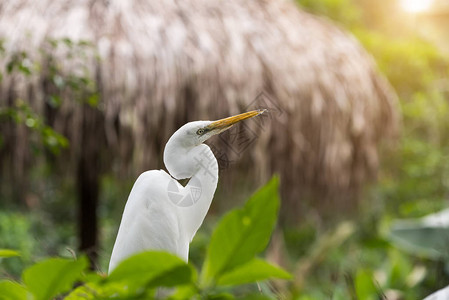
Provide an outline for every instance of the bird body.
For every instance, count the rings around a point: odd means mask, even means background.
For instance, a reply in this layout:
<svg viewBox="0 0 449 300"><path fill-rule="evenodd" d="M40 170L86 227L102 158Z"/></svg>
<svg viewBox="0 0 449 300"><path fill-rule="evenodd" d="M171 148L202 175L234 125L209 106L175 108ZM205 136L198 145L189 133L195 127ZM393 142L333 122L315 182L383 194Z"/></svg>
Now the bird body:
<svg viewBox="0 0 449 300"><path fill-rule="evenodd" d="M178 218L177 211L178 207L167 199L166 190L168 182L173 178L163 170L151 170L141 174L136 181L132 189L124 210L123 216L134 216L131 218L122 217L122 220L112 254L109 267L110 271L115 268L118 263L130 255L143 251L150 245L152 250L159 250L170 249L176 254L184 259L188 258L187 257L188 248L185 250L185 241L181 240L184 235L180 231L182 227ZM159 235L162 231L166 234L163 236Z"/></svg>
<svg viewBox="0 0 449 300"><path fill-rule="evenodd" d="M207 139L226 130L237 122L260 114L265 111L253 111L217 121L198 121L187 123L175 132L167 143L164 152L164 162L169 173L162 170L153 170L142 173L135 182L127 201L109 265L109 273L124 259L136 253L148 250L162 250L171 252L188 262L189 244L205 218L213 198L218 182L218 163L210 148L202 143ZM176 180L190 178L187 186L183 186Z"/></svg>

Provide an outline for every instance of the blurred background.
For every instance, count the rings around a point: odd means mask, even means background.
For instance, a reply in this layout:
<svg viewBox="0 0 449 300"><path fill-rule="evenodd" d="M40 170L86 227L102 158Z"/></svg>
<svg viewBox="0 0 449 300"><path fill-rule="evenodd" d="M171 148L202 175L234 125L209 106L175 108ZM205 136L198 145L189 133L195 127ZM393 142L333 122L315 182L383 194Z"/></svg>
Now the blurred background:
<svg viewBox="0 0 449 300"><path fill-rule="evenodd" d="M265 256L297 275L293 283L275 287L297 299L367 299L379 289L387 299L419 299L449 283L449 230L443 222L429 222L419 218L448 208L449 180L449 0L400 0L392 1L356 0L193 1L177 2L137 1L46 1L16 0L0 2L0 248L17 249L23 256L0 261L0 277L17 278L24 267L47 256L87 252L96 270L106 271L126 199L137 176L147 169L163 169L162 156L166 141L177 128L192 120L214 120L256 108L269 108L262 120L247 122L209 141L220 165L220 182L209 214L191 246L191 262L201 264L211 229L221 215L242 203L275 173L280 174L282 206L278 226Z"/></svg>

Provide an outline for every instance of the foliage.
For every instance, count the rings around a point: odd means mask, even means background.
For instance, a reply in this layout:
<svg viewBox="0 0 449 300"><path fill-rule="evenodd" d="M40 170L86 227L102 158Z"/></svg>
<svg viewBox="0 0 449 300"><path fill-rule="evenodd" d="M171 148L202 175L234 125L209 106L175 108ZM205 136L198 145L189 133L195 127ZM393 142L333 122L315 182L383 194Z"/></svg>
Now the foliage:
<svg viewBox="0 0 449 300"><path fill-rule="evenodd" d="M99 95L97 85L92 73L89 69L88 64L92 52L96 60L99 60L99 56L96 53L94 46L88 41L83 40L75 41L68 38L62 38L60 39L48 39L41 50L41 52L47 63L45 74L53 86L55 93L48 95L46 100L49 105L55 108L59 107L63 101L68 99L82 103L86 103L93 107L97 107L99 103ZM56 60L53 54L55 50L64 53L63 62L71 67L69 71L61 66L60 59Z"/></svg>
<svg viewBox="0 0 449 300"><path fill-rule="evenodd" d="M445 86L449 73L449 57L444 54L424 36L419 34L409 18L398 11L398 5L394 1L380 5L375 1L365 0L358 2L351 0L321 0L313 2L298 0L299 4L316 13L325 15L349 28L367 50L373 55L380 70L384 73L399 95L403 122L401 139L397 146L397 151L384 155L378 191L380 199L388 199L385 204L388 208L404 217L415 217L424 215L443 208L449 189L449 119L447 115L449 111L448 95ZM353 18L343 13L338 13L339 10L358 10L361 17ZM398 14L394 19L388 18L394 10Z"/></svg>
<svg viewBox="0 0 449 300"><path fill-rule="evenodd" d="M208 284L213 280L223 280L222 277L232 270L241 271L238 265L247 270L248 268L247 264L256 264L262 268L261 262L253 262L252 259L265 248L268 242L275 223L279 207L279 200L275 191L278 182L273 179L266 187L251 197L243 208L227 214L217 226L211 238L203 268L203 281ZM230 276L235 279L236 276Z"/></svg>
<svg viewBox="0 0 449 300"><path fill-rule="evenodd" d="M290 279L290 274L256 256L266 247L275 224L279 207L278 188L278 179L275 177L252 196L243 208L232 211L223 217L212 235L207 251L206 259L200 277L192 265L169 253L154 251L139 253L123 261L107 276L88 271L87 259L83 257L77 260L58 258L49 258L27 268L22 275L22 283L5 280L0 282L0 295L9 299L48 299L69 292L75 284L80 285L68 295L65 299L91 299L120 298L124 299L151 297L164 295L170 299L204 298L211 299L234 299L231 287L275 278ZM4 256L16 255L14 251L1 250ZM160 287L171 287L175 290L161 290ZM258 299L270 299L268 297Z"/></svg>
<svg viewBox="0 0 449 300"><path fill-rule="evenodd" d="M0 109L0 122L6 120L12 120L19 125L24 125L33 132L37 134L38 140L43 143L44 147L53 153L58 154L62 148L68 147L68 140L62 135L57 132L50 126L45 123L41 116L34 111L28 104L18 99L16 102L15 106ZM37 148L38 145L33 145Z"/></svg>
<svg viewBox="0 0 449 300"><path fill-rule="evenodd" d="M297 0L297 3L307 10L315 14L322 15L327 17L333 20L337 20L342 23L346 26L352 26L360 22L362 16L362 12L359 7L355 6L352 0L322 0L318 1L310 0Z"/></svg>
<svg viewBox="0 0 449 300"><path fill-rule="evenodd" d="M26 78L43 73L47 81L49 93L44 98L47 105L53 109L59 108L65 99L70 99L96 107L99 103L99 96L96 85L91 73L85 63L93 49L90 43L82 40L75 42L68 38L48 40L38 52L41 57L33 58L30 53L22 50L17 50L7 54L3 45L4 41L0 40L0 56L7 59L4 69L0 69L0 83L3 78L3 73L12 76ZM58 154L61 149L68 147L69 141L61 134L56 131L45 117L36 111L31 106L20 99L14 99L14 104L9 107L0 107L0 122L12 121L19 125L23 125L37 136L37 141L34 146L37 150L40 143L54 154ZM63 59L65 64L71 64L71 72L66 72L60 62L55 60L52 52L57 50L64 53ZM0 133L0 147L4 137ZM39 62L45 62L44 66Z"/></svg>
<svg viewBox="0 0 449 300"><path fill-rule="evenodd" d="M25 270L22 276L24 285L27 287L28 291L32 293L37 300L44 300L53 298L57 295L70 290L75 281L79 279L82 271L86 269L88 265L87 258L83 257L78 260L70 260L59 258L51 258L38 263Z"/></svg>
<svg viewBox="0 0 449 300"><path fill-rule="evenodd" d="M449 235L449 224L447 221L449 218L449 210L447 209L440 212L416 219L397 220L392 224L391 231L389 236L393 243L405 251L415 255L432 259L441 259L448 263L449 263L448 251L449 247L448 241Z"/></svg>
<svg viewBox="0 0 449 300"><path fill-rule="evenodd" d="M19 252L15 251L16 250L6 249L0 249L0 257L15 257L20 256Z"/></svg>
<svg viewBox="0 0 449 300"><path fill-rule="evenodd" d="M311 12L328 17L353 33L361 43L374 57L379 68L385 75L398 93L403 124L401 136L393 151L384 152L378 185L367 192L367 200L361 206L357 233L339 249L329 249L324 260L320 261L320 270L309 271L300 299L321 299L333 297L344 299L386 298L419 299L440 287L447 285L448 275L442 266L441 256L423 257L422 247L431 247L430 240L437 242L439 237L446 235L443 228L416 227L412 228L397 227L398 222L391 221L399 217L420 217L447 207L449 190L449 130L447 80L449 76L449 57L429 41L428 37L420 34L417 24L420 19L407 16L399 10L397 1L380 3L370 0L320 0L316 1L296 0L301 5ZM326 239L326 232L311 229L312 220L308 220L297 230L288 230L287 243L291 254L303 245L293 250L289 243L299 244L303 241ZM416 240L421 238L419 251L408 244L404 248L403 241L397 250L397 239L388 240L392 228L392 234ZM308 260L312 250L298 253L302 260Z"/></svg>
<svg viewBox="0 0 449 300"><path fill-rule="evenodd" d="M31 227L30 221L24 216L20 214L16 214L0 212L0 225L1 247L17 249L17 253L21 253L19 256L7 249L1 249L0 254L0 267L7 275L12 276L19 274L22 269L24 264L30 263L33 249L36 245L35 241L30 233ZM13 257L10 259L4 259L7 257Z"/></svg>
<svg viewBox="0 0 449 300"><path fill-rule="evenodd" d="M449 160L449 137L447 133L449 129L449 121L447 117L449 106L445 92L438 83L449 74L449 59L445 58L434 46L417 37L400 40L395 40L376 33L369 33L358 31L357 36L368 47L378 60L379 67L383 70L401 98L401 106L403 122L403 130L398 150L389 157L385 157L379 188L380 196L388 200L387 205L404 217L415 217L424 215L443 208L449 188L448 182L449 174L448 166Z"/></svg>

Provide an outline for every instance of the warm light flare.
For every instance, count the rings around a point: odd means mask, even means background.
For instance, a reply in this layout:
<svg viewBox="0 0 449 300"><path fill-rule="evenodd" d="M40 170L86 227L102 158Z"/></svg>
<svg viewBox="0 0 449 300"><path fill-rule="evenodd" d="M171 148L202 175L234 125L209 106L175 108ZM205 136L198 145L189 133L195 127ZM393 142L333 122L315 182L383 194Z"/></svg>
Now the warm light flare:
<svg viewBox="0 0 449 300"><path fill-rule="evenodd" d="M433 4L433 0L401 0L401 5L404 10L411 13L419 13L427 11L431 6Z"/></svg>

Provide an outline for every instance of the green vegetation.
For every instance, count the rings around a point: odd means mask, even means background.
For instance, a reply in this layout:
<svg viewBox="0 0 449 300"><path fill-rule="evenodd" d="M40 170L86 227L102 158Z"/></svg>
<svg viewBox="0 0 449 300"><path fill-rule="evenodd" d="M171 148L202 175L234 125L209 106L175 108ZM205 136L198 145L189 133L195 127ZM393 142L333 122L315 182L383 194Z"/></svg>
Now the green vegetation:
<svg viewBox="0 0 449 300"><path fill-rule="evenodd" d="M307 10L326 16L353 33L363 45L374 57L380 69L391 83L399 96L402 115L402 130L399 142L394 145L394 150L384 151L378 184L367 190L365 200L360 207L359 214L355 221L358 227L354 234L343 243L341 247L330 248L308 273L307 279L298 292L299 299L365 299L378 299L382 297L389 299L420 299L441 287L446 286L449 281L445 256L427 256L413 249L432 251L442 251L440 243L438 247L429 241L445 239L447 228L414 227L414 231L399 232L394 219L419 217L439 211L448 206L449 178L449 130L447 80L449 76L449 57L416 31L416 24L410 23L410 18L399 11L394 1L380 5L376 1L330 0L309 1L297 0ZM310 220L296 230L286 231L285 236L290 255L295 259L306 261L320 240L329 238L328 233L314 229L314 222ZM297 244L313 245L308 251L298 251ZM404 241L398 243L397 235L410 239L405 252ZM410 243L421 241L420 247L414 248Z"/></svg>

